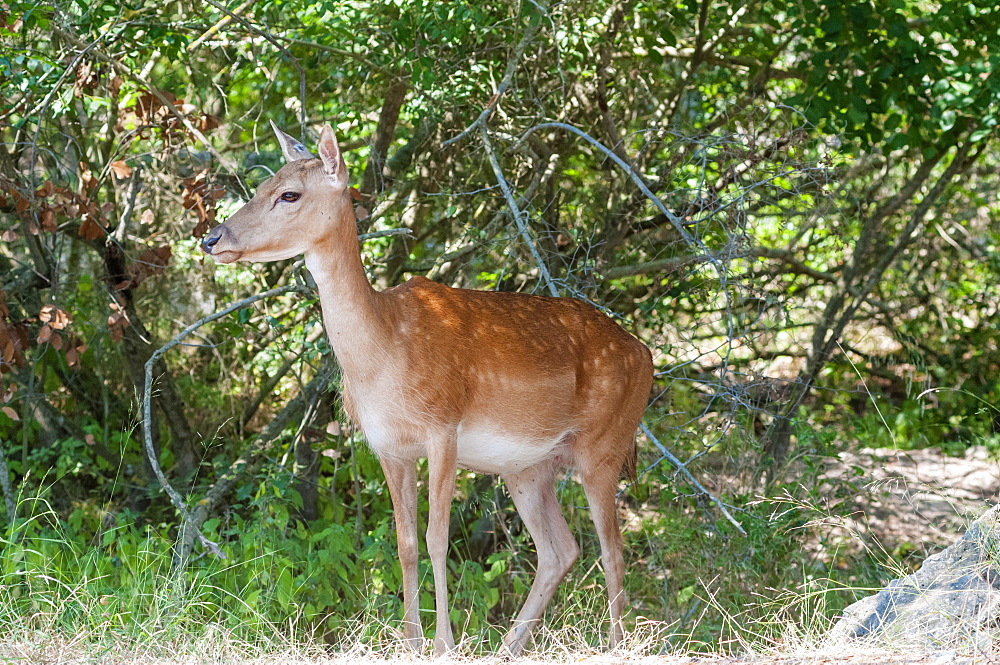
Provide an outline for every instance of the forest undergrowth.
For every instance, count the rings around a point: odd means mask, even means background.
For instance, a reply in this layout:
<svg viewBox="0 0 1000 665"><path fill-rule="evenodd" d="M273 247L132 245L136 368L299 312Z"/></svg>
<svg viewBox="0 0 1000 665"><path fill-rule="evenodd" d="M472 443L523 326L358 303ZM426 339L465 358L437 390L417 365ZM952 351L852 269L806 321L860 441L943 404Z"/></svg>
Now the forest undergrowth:
<svg viewBox="0 0 1000 665"><path fill-rule="evenodd" d="M981 446L955 458L933 450L861 449L842 460L832 456L814 470L812 483L785 484L772 497L750 496L740 510L748 536L725 532L721 521L705 517L712 508L678 495L669 498L675 509L665 523L631 507L628 494L621 503L626 530L629 640L612 654L604 654L606 608L596 546L585 516L576 515L583 556L564 584L526 658L552 661L698 654L734 658L786 657L829 650L822 637L842 607L911 571L927 555L948 544L1000 488L1000 466L994 453ZM261 488L264 498L254 504L258 519L242 522L226 537L225 560L203 553L179 576L173 566L175 541L171 524L153 525L108 512L91 515L81 506L64 520L45 499L22 497L19 512L32 515L4 534L0 603L0 657L31 659L62 651L56 661L133 658L155 662L218 662L272 658L406 660L413 657L400 642L393 542L385 536L389 515L373 516L374 526L357 546L352 523L309 529L278 507L293 512L295 499ZM522 534L509 550L489 556L481 567L459 555L453 561L453 619L459 643L456 659L480 658L496 652L507 621L531 579L531 546ZM309 603L338 602L344 614L307 615ZM428 567L422 567L426 625L433 625ZM572 517L581 499L568 488L562 496ZM735 481L721 474L712 481L713 490ZM484 518L498 507L481 501Z"/></svg>

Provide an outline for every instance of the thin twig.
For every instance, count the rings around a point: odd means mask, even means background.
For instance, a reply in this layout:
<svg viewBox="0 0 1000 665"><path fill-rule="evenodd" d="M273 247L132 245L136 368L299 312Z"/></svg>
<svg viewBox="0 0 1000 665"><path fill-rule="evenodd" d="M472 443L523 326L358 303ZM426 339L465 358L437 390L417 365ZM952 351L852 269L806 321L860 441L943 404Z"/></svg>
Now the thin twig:
<svg viewBox="0 0 1000 665"><path fill-rule="evenodd" d="M393 73L390 69L377 64L358 53L315 42L282 35L272 35L277 39L293 44L305 46L311 49L323 51L331 53L355 60L369 67L372 71L387 75L392 75Z"/></svg>
<svg viewBox="0 0 1000 665"><path fill-rule="evenodd" d="M227 11L225 15L205 32L187 46L186 50L190 53L194 52L202 43L211 38L223 28L235 19L234 15L244 10L255 1L253 0L243 0L245 1L230 13Z"/></svg>
<svg viewBox="0 0 1000 665"><path fill-rule="evenodd" d="M245 3L239 7L235 11L231 11L221 4L212 0L204 0L209 4L217 9L231 19L236 21L252 32L262 37L278 50L281 54L297 71L299 78L299 104L300 138L305 141L306 109L306 72L297 59L283 46L278 42L276 37L267 31L257 27L237 13L246 7L250 3Z"/></svg>
<svg viewBox="0 0 1000 665"><path fill-rule="evenodd" d="M512 55L508 60L505 73L494 94L476 120L456 136L443 142L441 147L447 147L459 141L470 134L475 129L485 127L486 122L497 106L504 94L510 87L520 60L528 46L534 39L541 22L540 18L538 21L530 21L521 40L516 46Z"/></svg>
<svg viewBox="0 0 1000 665"><path fill-rule="evenodd" d="M391 236L398 236L403 235L413 237L411 228L396 228L394 229L388 229L361 234L357 237L361 241L382 237Z"/></svg>
<svg viewBox="0 0 1000 665"><path fill-rule="evenodd" d="M186 130L200 142L211 155L230 173L234 173L238 171L236 164L222 155L199 129L195 127L188 117L179 111L172 101L168 99L162 92L137 73L112 56L96 48L94 44L86 44L70 32L59 27L54 22L51 29L61 37L78 48L91 51L96 58L109 64L119 74L133 81L154 96L166 110L170 114L183 124Z"/></svg>
<svg viewBox="0 0 1000 665"><path fill-rule="evenodd" d="M700 250L705 254L709 263L713 265L724 282L725 269L700 240L690 234L685 227L683 220L667 208L663 202L646 185L642 176L629 164L623 160L612 150L587 133L568 123L554 122L537 124L525 131L513 149L517 150L533 132L544 129L562 129L576 134L590 143L626 172L643 194L657 207L667 220L672 224L686 244Z"/></svg>
<svg viewBox="0 0 1000 665"><path fill-rule="evenodd" d="M16 506L11 484L10 483L9 472L3 450L4 442L0 439L0 487L2 487L3 494L8 520L12 526L16 518Z"/></svg>
<svg viewBox="0 0 1000 665"><path fill-rule="evenodd" d="M480 126L482 141L497 180L505 197L521 236L528 247L537 264L544 283L553 297L558 297L559 293L545 263L532 238L525 222L526 213L520 210L515 200L509 184L503 174L484 121Z"/></svg>
<svg viewBox="0 0 1000 665"><path fill-rule="evenodd" d="M730 513L724 504L700 483L680 460L667 449L661 443L652 433L644 422L640 424L640 428L659 450L665 459L666 459L680 472L685 476L689 485L711 500L725 517L729 520L742 535L747 536L746 532Z"/></svg>
<svg viewBox="0 0 1000 665"><path fill-rule="evenodd" d="M305 290L300 285L292 285L273 289L238 301L219 311L202 318L188 326L168 342L153 353L144 365L145 375L143 397L143 434L145 450L152 469L158 481L182 517L182 532L191 521L190 513L183 499L167 480L160 466L153 446L152 431L152 407L153 369L157 361L168 351L181 343L183 339L202 326L263 299L288 293ZM210 551L221 558L227 558L217 544L210 541L199 531L198 536L201 543Z"/></svg>

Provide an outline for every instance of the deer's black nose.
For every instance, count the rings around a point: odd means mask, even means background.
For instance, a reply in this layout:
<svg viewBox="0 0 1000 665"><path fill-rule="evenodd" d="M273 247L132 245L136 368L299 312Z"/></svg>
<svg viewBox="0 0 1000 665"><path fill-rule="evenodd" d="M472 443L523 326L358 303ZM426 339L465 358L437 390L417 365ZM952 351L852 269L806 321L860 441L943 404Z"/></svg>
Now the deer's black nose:
<svg viewBox="0 0 1000 665"><path fill-rule="evenodd" d="M220 226L211 230L201 243L201 246L204 252L211 255L214 247L218 242L222 235L222 228Z"/></svg>

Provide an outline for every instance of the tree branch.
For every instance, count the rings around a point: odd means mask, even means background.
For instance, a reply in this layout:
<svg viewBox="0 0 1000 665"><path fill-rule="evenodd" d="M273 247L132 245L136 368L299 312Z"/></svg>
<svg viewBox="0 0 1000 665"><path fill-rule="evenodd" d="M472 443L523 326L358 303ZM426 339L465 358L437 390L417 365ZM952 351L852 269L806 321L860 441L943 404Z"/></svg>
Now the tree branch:
<svg viewBox="0 0 1000 665"><path fill-rule="evenodd" d="M160 90L112 56L98 49L93 45L88 45L71 33L61 28L54 21L50 28L58 35L78 48L90 50L96 58L110 64L116 72L133 81L151 93L171 115L179 121L229 173L236 173L238 169L236 164L221 154L207 138L184 114L179 112L175 106Z"/></svg>
<svg viewBox="0 0 1000 665"><path fill-rule="evenodd" d="M528 247L538 267L543 282L553 297L557 297L559 294L551 275L530 234L525 220L527 213L521 211L515 200L510 187L502 172L486 126L484 121L480 126L480 132L483 143L496 178L506 199L512 215L522 238Z"/></svg>
<svg viewBox="0 0 1000 665"><path fill-rule="evenodd" d="M688 483L697 491L708 498L735 527L744 536L748 535L743 527L733 517L725 505L699 482L687 468L686 464L682 462L668 450L661 443L652 433L645 423L640 423L640 428L661 452L662 458L670 462L686 478Z"/></svg>
<svg viewBox="0 0 1000 665"><path fill-rule="evenodd" d="M260 300L292 292L302 292L307 290L298 284L274 289L240 300L217 312L202 318L185 328L167 343L155 351L145 363L145 377L142 408L144 445L149 462L155 475L161 486L182 518L182 541L186 538L193 538L191 513L181 497L166 478L161 468L153 445L152 430L152 407L151 396L153 385L153 369L159 359L168 351L178 345L189 335L203 325L220 318ZM197 537L208 550L221 558L226 558L216 543L210 541L198 531ZM175 567L182 568L186 564L187 556L178 556L175 560Z"/></svg>
<svg viewBox="0 0 1000 665"><path fill-rule="evenodd" d="M377 126L360 188L362 195L369 199L374 199L377 195L376 189L384 189L385 165L388 150L395 136L396 127L401 109L405 101L406 93L409 88L409 82L398 75L390 80L381 109Z"/></svg>
<svg viewBox="0 0 1000 665"><path fill-rule="evenodd" d="M516 46L512 55L508 60L504 75L494 94L478 117L472 123L456 136L443 142L441 147L447 147L461 140L478 128L483 128L504 94L510 87L519 62L528 46L533 41L541 23L541 18L530 21L521 40Z"/></svg>

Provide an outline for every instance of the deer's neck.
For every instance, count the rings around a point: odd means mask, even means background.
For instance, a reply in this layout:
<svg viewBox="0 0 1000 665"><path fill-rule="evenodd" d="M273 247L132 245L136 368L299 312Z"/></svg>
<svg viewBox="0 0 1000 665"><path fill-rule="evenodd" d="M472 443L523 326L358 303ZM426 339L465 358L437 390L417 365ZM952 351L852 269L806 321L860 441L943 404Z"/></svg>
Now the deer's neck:
<svg viewBox="0 0 1000 665"><path fill-rule="evenodd" d="M346 376L360 379L377 370L378 360L385 351L388 331L391 325L382 302L385 297L371 286L361 260L352 219L347 233L342 233L311 248L305 255L305 262L317 284L325 327L332 348Z"/></svg>

